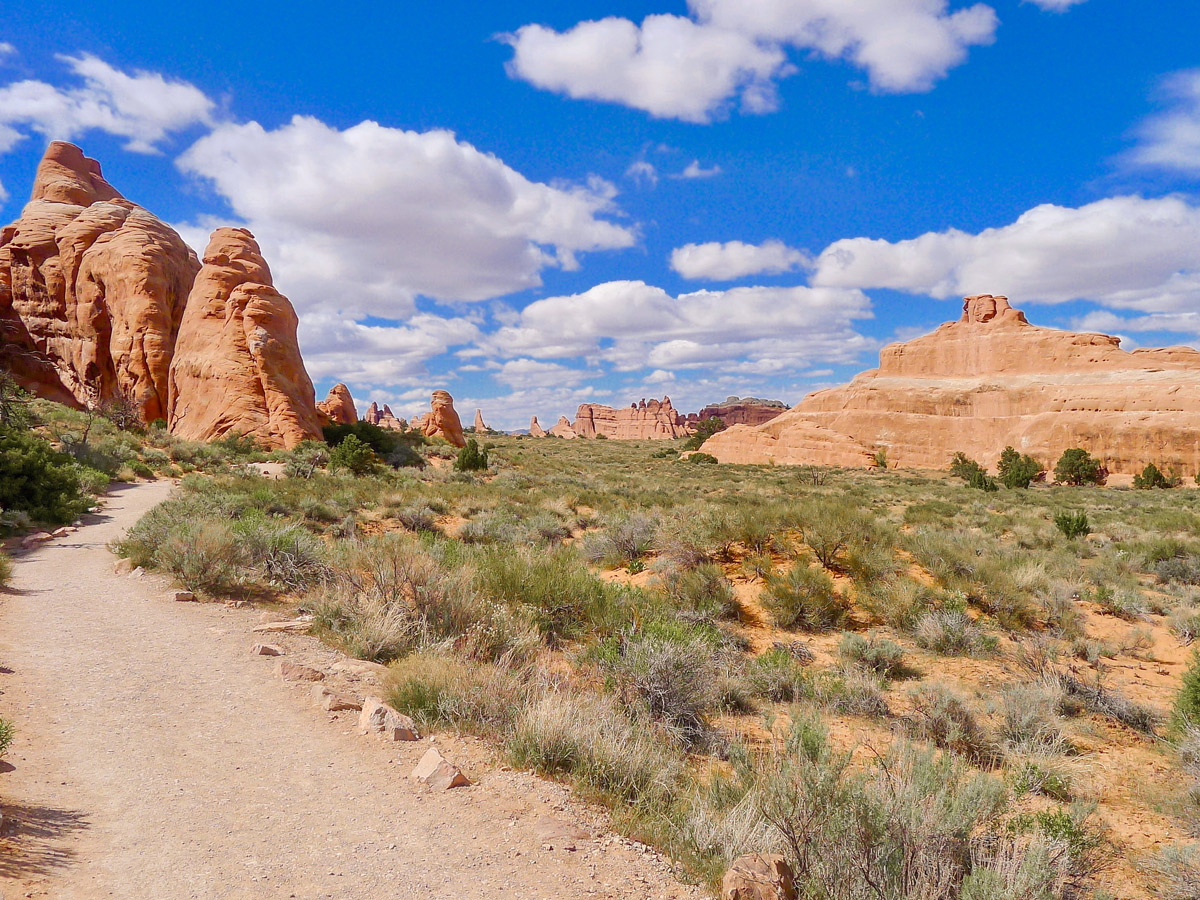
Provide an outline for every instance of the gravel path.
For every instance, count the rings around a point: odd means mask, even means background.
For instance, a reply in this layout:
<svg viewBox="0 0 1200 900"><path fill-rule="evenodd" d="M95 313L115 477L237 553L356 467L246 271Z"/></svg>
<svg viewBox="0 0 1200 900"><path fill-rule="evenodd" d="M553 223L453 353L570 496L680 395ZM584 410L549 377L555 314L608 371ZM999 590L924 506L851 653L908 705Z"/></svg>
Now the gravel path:
<svg viewBox="0 0 1200 900"><path fill-rule="evenodd" d="M270 659L250 655L258 612L215 604L175 603L164 580L116 575L107 544L169 493L169 483L123 487L79 530L17 558L12 592L0 599L0 714L16 723L17 736L0 776L4 823L0 847L0 898L222 898L337 898L665 898L702 896L676 883L660 857L606 832L604 815L573 800L562 786L499 767L481 743L447 735L436 740L443 753L462 766L477 784L436 795L416 786L405 777L429 743L391 744L356 733L354 713L327 714L312 701L309 687L279 680ZM328 669L336 656L311 638L284 636L289 658ZM546 835L568 823L585 827L592 838L573 842ZM338 675L337 687L363 695L373 686Z"/></svg>

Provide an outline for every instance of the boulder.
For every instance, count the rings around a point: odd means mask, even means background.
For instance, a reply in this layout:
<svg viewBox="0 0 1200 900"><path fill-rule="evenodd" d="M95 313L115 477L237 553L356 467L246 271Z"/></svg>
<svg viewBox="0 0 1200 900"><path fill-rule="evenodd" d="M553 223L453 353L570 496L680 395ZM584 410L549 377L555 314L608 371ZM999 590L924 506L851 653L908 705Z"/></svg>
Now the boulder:
<svg viewBox="0 0 1200 900"><path fill-rule="evenodd" d="M196 596L192 591L186 590L181 590L173 592L172 596L175 602L192 602L196 601Z"/></svg>
<svg viewBox="0 0 1200 900"><path fill-rule="evenodd" d="M330 712L356 710L361 710L363 703L353 697L336 692L322 684L314 684L312 690L313 699L324 709Z"/></svg>
<svg viewBox="0 0 1200 900"><path fill-rule="evenodd" d="M430 413L421 418L421 432L428 437L440 437L457 447L465 447L466 443L459 417L453 406L453 399L449 393L443 390L437 390L432 393Z"/></svg>
<svg viewBox="0 0 1200 900"><path fill-rule="evenodd" d="M469 786L471 783L458 767L446 760L437 749L431 747L423 756L411 773L410 778L423 784L432 790L443 791L456 787Z"/></svg>
<svg viewBox="0 0 1200 900"><path fill-rule="evenodd" d="M594 404L586 403L579 406L572 428L576 436L584 438L594 438L602 435L610 439L627 440L669 440L687 435L690 430L685 419L673 407L669 397L664 397L662 401L643 399L627 408L620 409Z"/></svg>
<svg viewBox="0 0 1200 900"><path fill-rule="evenodd" d="M53 534L49 532L37 532L26 536L22 539L21 544L22 548L29 549L50 541L53 539Z"/></svg>
<svg viewBox="0 0 1200 900"><path fill-rule="evenodd" d="M58 141L50 143L36 173L31 199L16 222L0 230L0 343L6 351L3 361L22 385L36 395L77 407L102 407L119 404L147 423L169 415L169 372L183 311L201 263L176 231L143 208L127 200L103 178L99 164L74 145Z"/></svg>
<svg viewBox="0 0 1200 900"><path fill-rule="evenodd" d="M285 655L285 651L277 645L258 643L253 646L251 651L252 655L256 655L272 657L277 657Z"/></svg>
<svg viewBox="0 0 1200 900"><path fill-rule="evenodd" d="M359 727L362 732L380 734L390 741L415 741L421 738L412 719L400 713L377 697L369 697L363 700L359 720Z"/></svg>
<svg viewBox="0 0 1200 900"><path fill-rule="evenodd" d="M276 674L285 681L303 681L314 682L323 680L325 676L321 671L312 667L284 659L279 659L276 664Z"/></svg>
<svg viewBox="0 0 1200 900"><path fill-rule="evenodd" d="M549 431L549 435L565 439L576 439L578 436L574 430L570 421L564 416L560 416L558 422Z"/></svg>
<svg viewBox="0 0 1200 900"><path fill-rule="evenodd" d="M235 433L248 436L271 448L291 448L303 441L322 439L321 425L315 403L313 387L300 356L296 336L298 320L290 302L273 287L271 274L250 231L240 228L218 228L212 235L185 309L170 369L170 430L176 437L210 442Z"/></svg>
<svg viewBox="0 0 1200 900"><path fill-rule="evenodd" d="M883 348L879 368L862 373L846 386L811 393L800 404L760 427L734 426L708 439L702 449L722 462L871 466L877 450L885 451L889 465L922 469L945 469L957 450L991 467L1007 445L1030 455L1050 469L1064 450L1079 446L1095 456L1114 474L1133 474L1152 461L1162 470L1200 471L1200 352L1186 347L1124 351L1118 338L1102 334L1069 332L1035 326L1004 297L984 294L964 298L962 318L917 339Z"/></svg>
<svg viewBox="0 0 1200 900"><path fill-rule="evenodd" d="M770 854L751 854L737 858L722 878L720 894L721 900L797 900L797 892L791 867L782 856Z"/></svg>
<svg viewBox="0 0 1200 900"><path fill-rule="evenodd" d="M339 382L332 387L325 400L317 404L319 411L325 415L333 425L354 425L358 420L358 414L348 387L343 383Z"/></svg>
<svg viewBox="0 0 1200 900"><path fill-rule="evenodd" d="M529 429L530 436L539 438L548 436L546 432L540 425L536 415L531 417L531 421Z"/></svg>

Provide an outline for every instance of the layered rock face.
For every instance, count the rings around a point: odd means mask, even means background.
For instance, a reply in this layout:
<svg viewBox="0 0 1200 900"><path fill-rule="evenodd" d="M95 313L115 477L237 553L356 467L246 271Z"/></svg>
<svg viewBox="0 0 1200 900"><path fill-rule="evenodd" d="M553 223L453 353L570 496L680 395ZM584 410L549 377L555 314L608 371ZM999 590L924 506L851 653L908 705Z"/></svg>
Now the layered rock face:
<svg viewBox="0 0 1200 900"><path fill-rule="evenodd" d="M5 348L5 363L24 386L37 395L76 406L103 406L120 400L133 403L145 423L168 416L169 371L184 306L201 263L174 230L142 208L124 199L102 176L99 164L71 143L52 142L38 168L31 198L17 221L0 231L0 336Z"/></svg>
<svg viewBox="0 0 1200 900"><path fill-rule="evenodd" d="M354 425L358 420L358 414L351 393L345 384L339 382L331 388L325 400L317 404L318 410L327 417L332 424L339 425Z"/></svg>
<svg viewBox="0 0 1200 900"><path fill-rule="evenodd" d="M270 272L250 231L239 228L219 228L213 233L186 304L170 369L170 426L172 433L187 439L209 441L234 433L249 435L270 446L290 448L303 441L322 438L313 387L298 352L296 336L298 321L290 302L273 287Z"/></svg>
<svg viewBox="0 0 1200 900"><path fill-rule="evenodd" d="M685 421L672 406L670 398L666 397L661 401L643 399L627 408L619 409L588 403L580 405L572 427L577 436L585 438L594 438L600 435L614 439L635 440L639 439L664 440L685 436L689 430Z"/></svg>
<svg viewBox="0 0 1200 900"><path fill-rule="evenodd" d="M1189 473L1200 469L1200 352L1185 347L1124 352L1115 336L1066 332L1032 325L1003 296L981 295L965 298L962 318L920 338L884 348L878 369L864 372L846 386L813 393L788 412L759 427L734 426L706 441L703 449L723 462L870 465L877 450L883 450L890 465L931 469L946 469L954 452L960 451L992 467L1005 446L1012 446L1051 467L1065 448L1081 447L1101 459L1112 473L1138 473L1148 462Z"/></svg>
<svg viewBox="0 0 1200 900"><path fill-rule="evenodd" d="M729 397L724 402L707 406L697 414L689 414L686 421L688 425L694 427L698 422L713 418L720 418L726 426L741 425L757 426L772 420L787 411L787 406L781 401L771 401L749 398Z"/></svg>
<svg viewBox="0 0 1200 900"><path fill-rule="evenodd" d="M531 422L529 428L529 433L531 437L546 437L546 432L540 425L540 424L536 415L531 417Z"/></svg>
<svg viewBox="0 0 1200 900"><path fill-rule="evenodd" d="M440 437L457 447L465 447L466 443L459 417L453 405L453 397L445 390L437 390L432 393L431 404L431 412L415 419L412 425L428 437Z"/></svg>

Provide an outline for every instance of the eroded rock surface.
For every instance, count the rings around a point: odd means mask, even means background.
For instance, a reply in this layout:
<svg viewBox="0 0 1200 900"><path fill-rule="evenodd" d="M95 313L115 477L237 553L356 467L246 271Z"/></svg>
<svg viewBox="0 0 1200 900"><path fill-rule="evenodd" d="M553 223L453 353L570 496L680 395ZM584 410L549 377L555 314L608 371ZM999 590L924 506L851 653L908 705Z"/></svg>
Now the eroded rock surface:
<svg viewBox="0 0 1200 900"><path fill-rule="evenodd" d="M331 388L325 400L317 404L318 409L335 425L354 425L358 420L358 414L351 393L345 384L339 382Z"/></svg>
<svg viewBox="0 0 1200 900"><path fill-rule="evenodd" d="M432 395L430 412L413 421L414 427L418 427L425 436L443 438L456 447L464 447L466 443L460 419L453 405L453 398L446 390L435 390Z"/></svg>
<svg viewBox="0 0 1200 900"><path fill-rule="evenodd" d="M548 432L550 436L566 439L577 439L579 436L574 430L571 423L566 416L560 416L558 422Z"/></svg>
<svg viewBox="0 0 1200 900"><path fill-rule="evenodd" d="M546 437L546 431L541 427L536 415L531 417L531 422L529 428L529 433L531 437Z"/></svg>
<svg viewBox="0 0 1200 900"><path fill-rule="evenodd" d="M1138 473L1147 463L1191 473L1200 469L1200 353L1188 347L1123 351L1116 336L1069 332L1034 326L1002 296L979 295L965 298L962 317L912 341L890 345L881 352L879 368L862 373L846 386L812 393L794 408L760 427L734 426L706 441L702 449L727 463L823 464L849 466L872 465L876 451L884 451L889 465L944 470L957 450L993 467L1004 447L1010 445L1051 467L1065 449L1080 446L1099 458L1112 473Z"/></svg>
<svg viewBox="0 0 1200 900"><path fill-rule="evenodd" d="M689 414L686 421L690 427L701 421L713 418L719 418L728 426L739 424L753 426L764 424L787 411L787 406L781 401L771 401L749 398L729 397L723 402L708 405L697 414Z"/></svg>
<svg viewBox="0 0 1200 900"><path fill-rule="evenodd" d="M627 408L616 409L611 407L587 403L580 405L572 429L579 438L594 438L602 434L608 438L622 440L666 440L685 436L689 430L684 418L673 408L669 397L664 397L662 401L643 399Z"/></svg>

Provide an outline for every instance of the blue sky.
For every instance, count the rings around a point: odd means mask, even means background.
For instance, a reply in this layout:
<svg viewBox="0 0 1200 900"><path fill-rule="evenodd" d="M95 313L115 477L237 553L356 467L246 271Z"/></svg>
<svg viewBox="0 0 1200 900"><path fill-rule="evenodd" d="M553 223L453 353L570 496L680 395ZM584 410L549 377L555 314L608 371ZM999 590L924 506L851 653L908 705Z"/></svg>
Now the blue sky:
<svg viewBox="0 0 1200 900"><path fill-rule="evenodd" d="M1113 0L735 0L459 3L259 5L219 17L211 5L171 4L148 16L138 3L23 5L7 11L0 35L0 219L16 219L47 139L79 142L124 194L175 225L199 253L216 224L246 224L256 233L282 290L300 313L302 351L320 396L344 379L361 405L374 398L406 416L425 408L432 388L450 389L466 419L478 405L493 426L523 428L535 412L548 425L586 400L618 404L667 393L686 411L734 393L798 401L807 391L873 366L880 346L957 317L962 294L1005 293L1038 324L1120 333L1128 346L1200 342L1200 6L1183 0L1138 4Z"/></svg>

